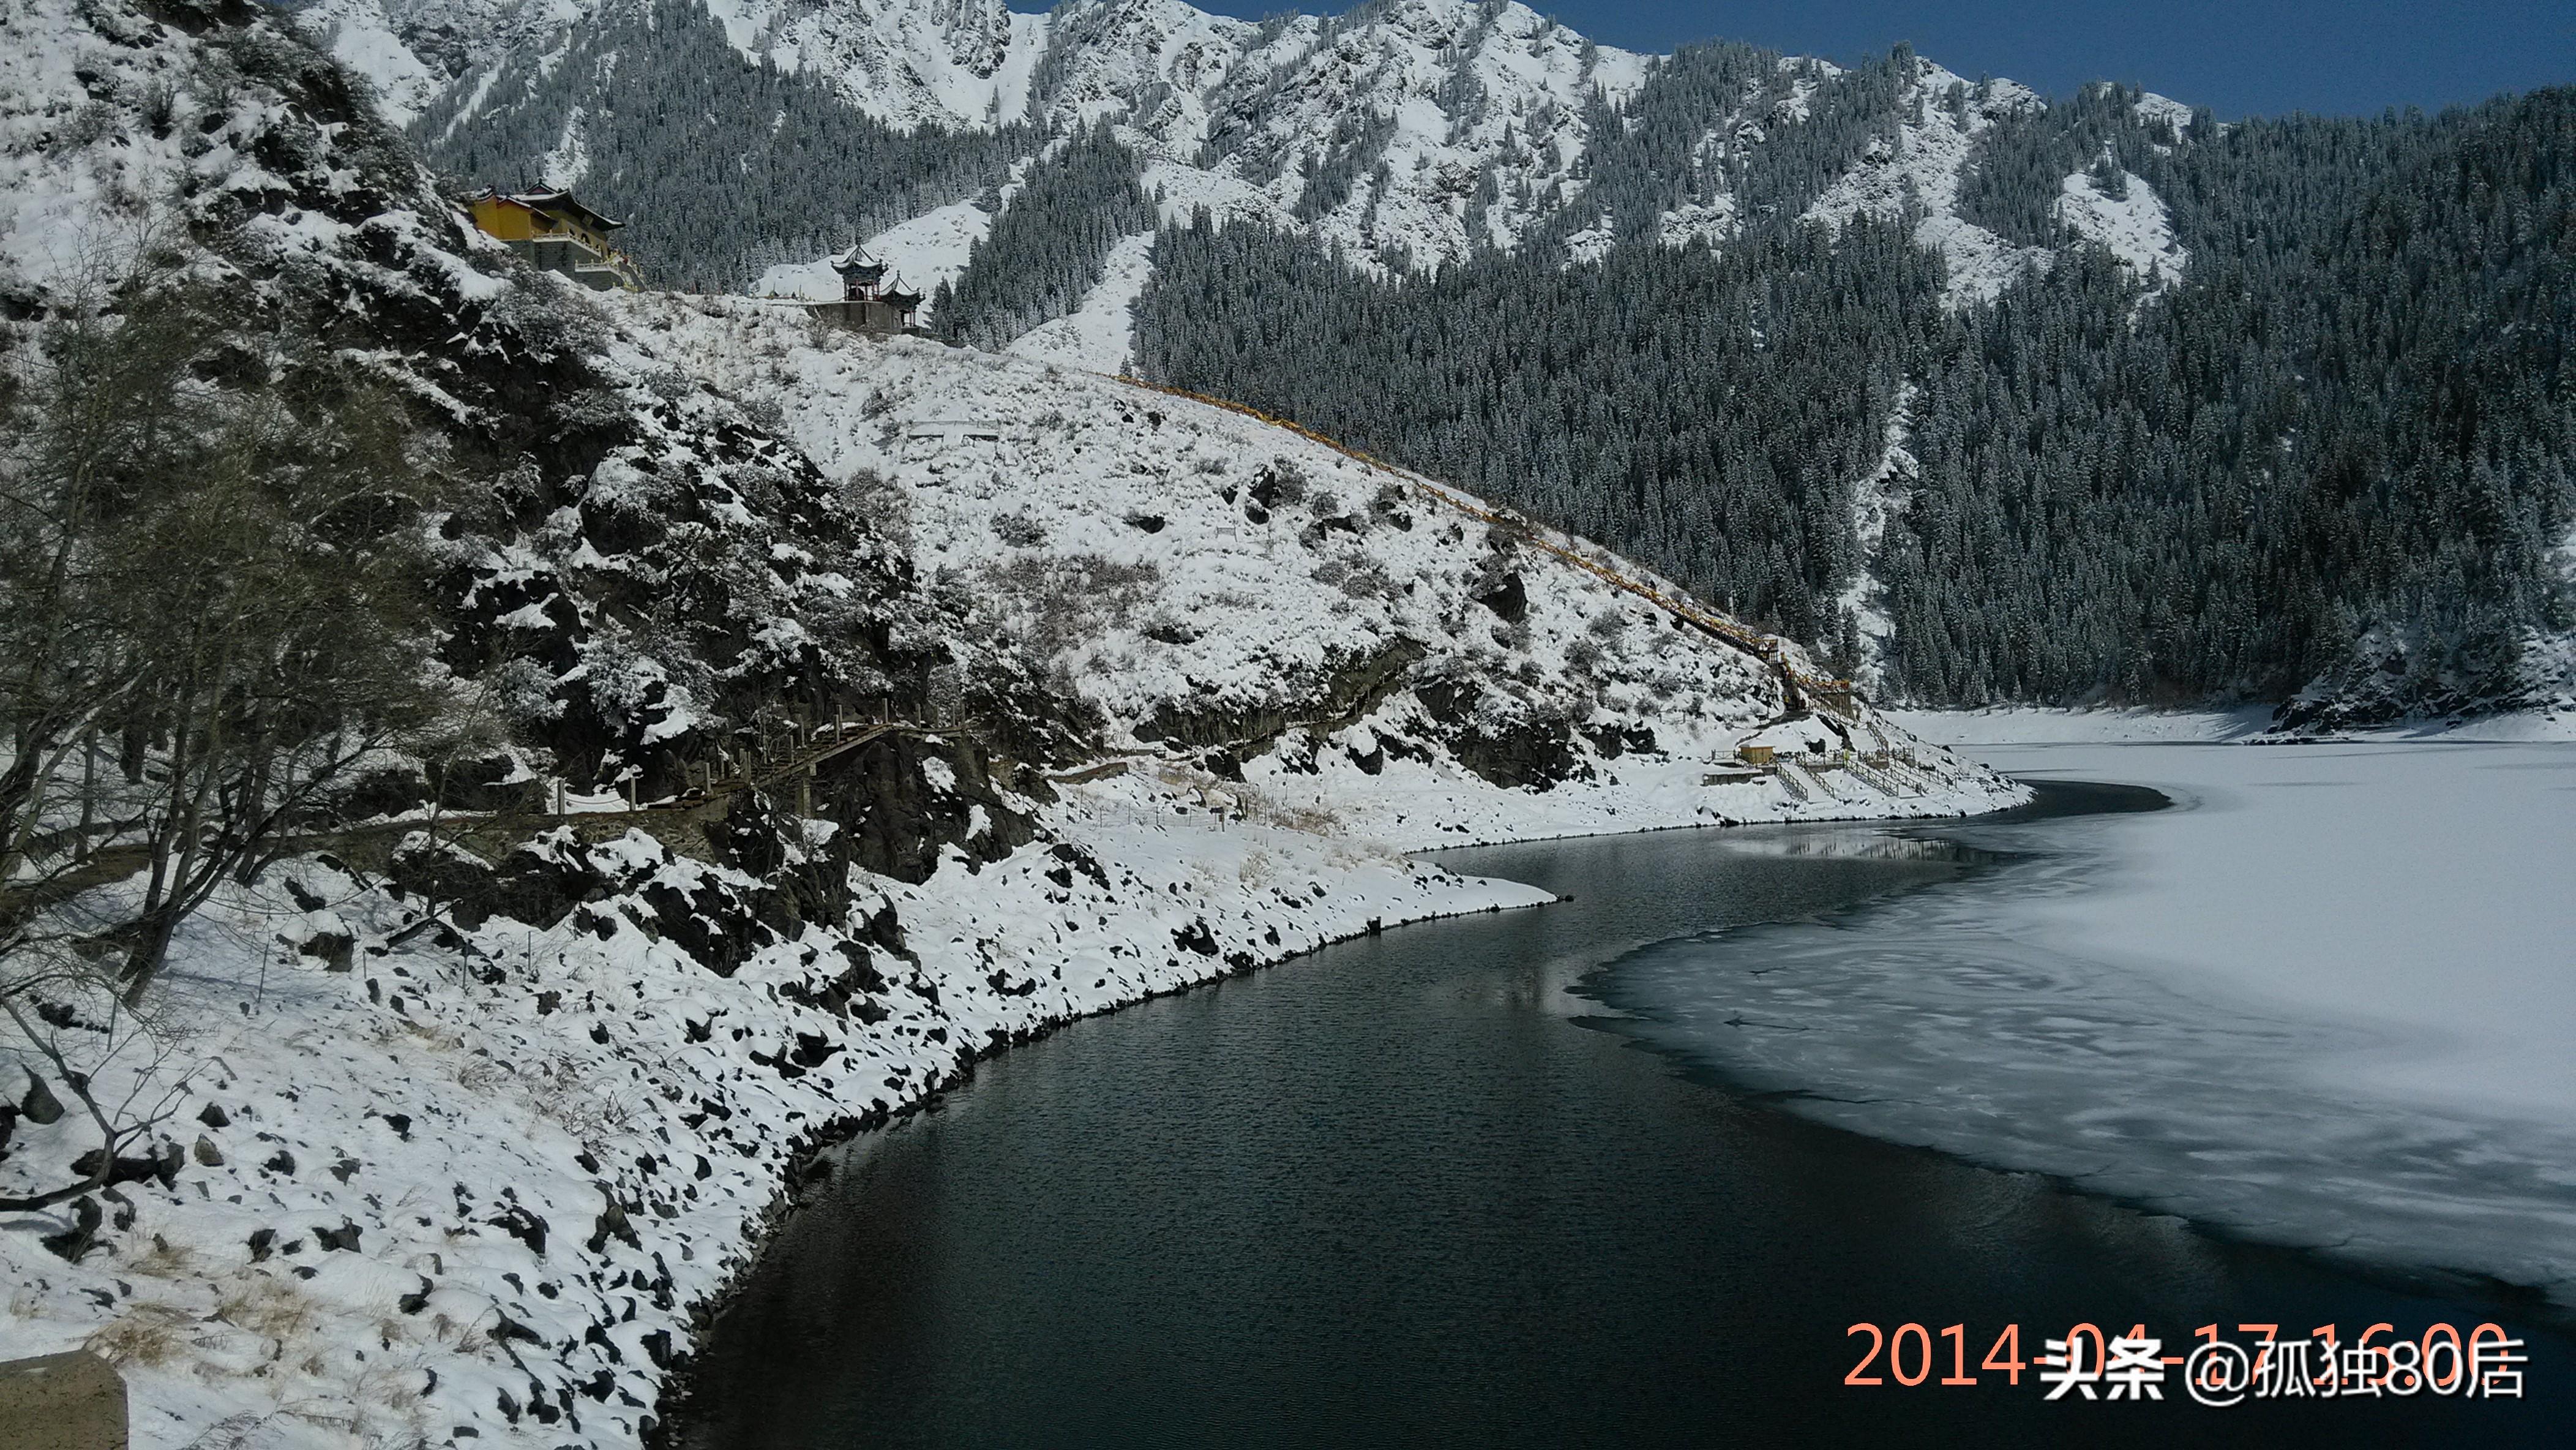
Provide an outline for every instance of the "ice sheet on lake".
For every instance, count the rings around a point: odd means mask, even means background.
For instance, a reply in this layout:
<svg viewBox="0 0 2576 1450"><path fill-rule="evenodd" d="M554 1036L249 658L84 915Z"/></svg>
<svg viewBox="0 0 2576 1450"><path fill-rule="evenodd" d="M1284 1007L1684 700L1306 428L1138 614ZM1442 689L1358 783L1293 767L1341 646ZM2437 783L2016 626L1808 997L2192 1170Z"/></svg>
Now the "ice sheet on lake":
<svg viewBox="0 0 2576 1450"><path fill-rule="evenodd" d="M2493 1274L2576 1304L2576 927L2568 806L2576 804L2576 750L2550 746L2084 747L1985 751L1988 761L2022 773L2154 783L2181 802L2167 813L1944 828L1940 834L2014 855L1990 873L1826 923L1793 923L1662 945L1627 958L1598 985L1650 1038L1857 1131L2079 1180L2085 1187L2264 1238L2388 1261Z"/></svg>

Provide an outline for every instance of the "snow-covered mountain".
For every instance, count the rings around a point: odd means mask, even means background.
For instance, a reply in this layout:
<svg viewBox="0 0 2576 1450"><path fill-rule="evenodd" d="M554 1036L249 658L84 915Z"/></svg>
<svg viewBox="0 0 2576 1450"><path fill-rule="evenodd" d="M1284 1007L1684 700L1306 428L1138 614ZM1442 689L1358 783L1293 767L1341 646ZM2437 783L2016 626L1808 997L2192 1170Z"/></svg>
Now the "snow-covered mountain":
<svg viewBox="0 0 2576 1450"><path fill-rule="evenodd" d="M1174 220L1198 207L1310 236L1360 265L1439 266L1486 246L1510 250L1541 234L1563 237L1576 260L1595 254L1620 230L1584 195L1614 135L1673 124L1672 115L1625 112L1654 78L1675 76L1678 60L1603 47L1515 1L1381 0L1333 18L1289 14L1258 24L1205 13L1177 0L1077 0L1041 16L1014 13L996 0L767 0L704 7L739 60L816 79L854 111L896 128L977 131L1020 125L1041 138L1105 116L1141 155L1143 182ZM491 125L494 115L539 103L554 129L552 181L612 185L617 159L579 146L580 132L642 102L633 59L564 68L554 62L639 0L535 0L505 11L478 0L324 0L307 14L338 56L375 79L398 121L438 107L442 135ZM1851 155L1828 157L1809 211L1820 220L1921 205L1924 239L1953 259L1962 297L1986 296L2048 249L2012 246L1956 214L1955 193L1973 141L1994 119L2040 107L2036 95L2006 81L1977 86L1926 60L1881 104L1906 118L1894 136L1854 135ZM1656 184L1673 191L1650 229L1671 244L1726 239L1747 205L1729 185L1780 128L1797 128L1847 73L1827 63L1784 58L1737 78L1673 142ZM2141 185L2114 205L2067 179L2068 222L2170 276L2184 264L2154 196ZM900 259L925 224L948 236L944 252L916 258L916 280L929 287L960 268L975 222L946 211L939 222L904 219L879 241ZM2140 115L2189 114L2163 98L2146 97Z"/></svg>
<svg viewBox="0 0 2576 1450"><path fill-rule="evenodd" d="M1853 166L1820 192L1805 216L1836 228L1858 214L1893 219L1910 204L1921 211L1916 240L1941 254L1949 268L1949 295L1954 302L1988 301L2026 272L2050 266L2058 252L2052 247L2014 243L1960 214L1960 191L1978 139L2000 120L2045 109L2039 95L2012 81L1974 83L1929 60L1920 60L1895 100L1902 118L1891 135L1875 138ZM2189 257L2175 241L2170 217L2146 182L2130 174L2119 197L2111 197L2085 172L2066 175L2057 214L2076 234L2105 247L2139 278L2165 286L2178 279ZM2189 109L2150 93L2135 106L2141 124L2189 122ZM1723 230L1689 232L1722 242Z"/></svg>
<svg viewBox="0 0 2576 1450"><path fill-rule="evenodd" d="M1023 123L1048 133L1105 116L1118 120L1150 153L1149 185L1164 186L1176 208L1202 204L1287 225L1316 220L1321 235L1367 254L1392 244L1425 264L1458 257L1479 240L1508 246L1527 229L1551 188L1572 184L1590 140L1590 103L1632 95L1653 59L1595 44L1522 5L1403 0L1328 19L1298 15L1258 24L1205 13L1177 0L1082 0L1040 16L1011 12L997 0L835 0L829 4L756 2L706 7L743 60L821 78L854 110L898 128L985 129ZM549 0L506 9L471 0L326 0L304 13L337 56L376 82L394 119L408 122L443 87L476 93L514 49L543 53L614 12L622 0ZM1323 208L1311 168L1353 158L1385 174ZM1464 203L1492 173L1514 183L1471 229ZM477 94L463 123L510 96ZM602 99L614 105L613 78L603 77Z"/></svg>

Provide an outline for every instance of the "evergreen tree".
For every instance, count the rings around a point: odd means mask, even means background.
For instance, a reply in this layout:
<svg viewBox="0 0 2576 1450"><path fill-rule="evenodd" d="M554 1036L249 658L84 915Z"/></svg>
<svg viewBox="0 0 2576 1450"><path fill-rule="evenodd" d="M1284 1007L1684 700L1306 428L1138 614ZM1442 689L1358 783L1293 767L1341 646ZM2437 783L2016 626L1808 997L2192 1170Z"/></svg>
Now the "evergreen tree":
<svg viewBox="0 0 2576 1450"><path fill-rule="evenodd" d="M1139 162L1131 150L1115 138L1105 120L1071 137L1061 148L1036 160L1016 194L970 251L968 263L953 284L944 284L933 300L932 319L944 336L974 346L994 348L1074 309L1101 278L1107 253L1120 238L1154 229L1155 208L1138 183Z"/></svg>

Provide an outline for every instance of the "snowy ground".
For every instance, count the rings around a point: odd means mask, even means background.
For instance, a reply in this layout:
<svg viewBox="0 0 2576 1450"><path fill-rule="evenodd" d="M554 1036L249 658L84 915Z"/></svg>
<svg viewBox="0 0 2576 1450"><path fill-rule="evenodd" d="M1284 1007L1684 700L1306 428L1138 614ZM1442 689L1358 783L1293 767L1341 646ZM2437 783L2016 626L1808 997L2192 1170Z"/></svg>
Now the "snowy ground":
<svg viewBox="0 0 2576 1450"><path fill-rule="evenodd" d="M1960 216L1956 205L1963 174L1973 155L1978 137L2001 118L2039 105L2037 94L2010 81L1998 82L1985 100L1955 116L1936 100L1964 78L1926 60L1906 99L1922 108L1922 122L1902 124L1892 144L1879 144L1817 196L1805 216L1837 229L1858 215L1895 216L1911 205L1923 209L1915 240L1940 252L1950 268L1945 298L1954 307L1988 300L2031 268L2049 265L2049 249L2018 246Z"/></svg>
<svg viewBox="0 0 2576 1450"><path fill-rule="evenodd" d="M1108 374L1124 373L1131 348L1133 304L1150 278L1154 234L1149 232L1124 237L1113 246L1104 263L1104 275L1072 313L1042 325L1012 342L1009 349L1013 354Z"/></svg>
<svg viewBox="0 0 2576 1450"><path fill-rule="evenodd" d="M2138 304L2178 283L2190 253L2177 242L2167 210L2145 179L2123 171L2122 196L2107 195L2085 171L2064 178L2058 215L2082 237L2107 249L2118 262L2149 288Z"/></svg>
<svg viewBox="0 0 2576 1450"><path fill-rule="evenodd" d="M0 1358L90 1345L120 1362L133 1392L136 1447L631 1446L643 1438L696 1310L730 1281L811 1142L921 1102L986 1050L1055 1024L1414 919L1538 903L1544 893L1406 860L1417 847L1744 820L1951 816L2014 804L2021 791L1861 710L1853 721L1787 716L1771 670L1505 528L1434 500L1422 484L1236 414L1030 360L826 333L755 301L604 300L611 367L695 370L767 415L909 546L930 586L973 594L1100 709L1118 768L1020 803L1038 839L988 865L955 850L919 885L851 872L854 919L833 924L761 906L810 856L763 876L694 859L639 828L586 846L559 827L502 860L552 911L509 896L473 923L383 875L318 858L285 862L200 915L179 943L149 1036L89 1001L60 1025L108 1100L133 1099L158 1127L85 1230L70 1207L0 1216ZM78 1114L13 1122L0 1195L57 1185L92 1141ZM1527 747L1570 767L1550 788L1500 783L1491 757ZM1238 781L1218 779L1179 733L1251 742ZM1807 762L1766 776L1733 761L1748 740ZM837 827L807 823L809 850Z"/></svg>
<svg viewBox="0 0 2576 1450"><path fill-rule="evenodd" d="M1286 827L1213 820L1179 789L1136 775L1071 788L1050 817L1055 843L978 870L959 857L922 885L874 883L917 962L875 956L886 982L857 996L879 1020L854 1022L818 998L848 954L819 926L721 976L693 958L640 904L657 891L721 895L749 878L680 858L638 831L591 853L633 887L540 930L499 915L457 938L420 930L419 906L317 862L293 862L204 915L189 931L154 1028L97 1076L111 1101L138 1085L190 1156L170 1182L129 1182L112 1190L98 1248L73 1264L38 1243L69 1226L68 1211L0 1215L0 1359L89 1345L119 1361L131 1388L135 1447L628 1446L641 1439L671 1355L689 1342L689 1309L726 1283L801 1149L824 1125L914 1104L961 1069L961 1052L1405 919L1536 903L1545 893L1412 864L1383 848ZM93 1141L77 1109L51 1126L17 1123L6 1177L52 1175ZM349 971L290 948L320 930L352 938Z"/></svg>
<svg viewBox="0 0 2576 1450"><path fill-rule="evenodd" d="M1338 816L1353 832L1405 848L1734 821L1944 815L1995 809L2015 799L1978 771L1915 743L1872 710L1846 732L1860 750L1916 752L1919 761L1883 772L1819 769L1736 783L1736 748L1770 723L1780 700L1768 669L1557 556L1496 543L1476 501L1241 415L1038 360L811 330L753 302L642 297L616 305L640 363L666 357L784 419L786 435L830 478L895 493L923 575L969 583L999 617L1103 709L1115 748L1169 749L1157 723L1181 715L1293 721L1279 749L1245 767L1257 790ZM1475 680L1474 728L1506 733L1565 720L1588 780L1544 792L1495 784L1451 759L1416 687L1436 676ZM1374 700L1332 704L1330 682L1373 660L1421 657ZM1588 742L1614 730L1651 743L1609 752ZM1508 576L1510 619L1477 601ZM1611 560L1630 577L1679 594L1632 562Z"/></svg>
<svg viewBox="0 0 2576 1450"><path fill-rule="evenodd" d="M1972 746L1976 758L2028 777L2149 784L2174 797L2173 811L1962 828L1942 834L2029 857L1969 883L1918 893L1828 928L1797 924L1650 950L1624 968L1631 997L1656 1004L1671 1040L1767 1085L1799 1089L1803 1109L1870 1133L2045 1172L2254 1236L2386 1261L2488 1273L2576 1303L2576 981L2565 969L2576 928L2568 828L2576 749L2554 744L2094 745Z"/></svg>

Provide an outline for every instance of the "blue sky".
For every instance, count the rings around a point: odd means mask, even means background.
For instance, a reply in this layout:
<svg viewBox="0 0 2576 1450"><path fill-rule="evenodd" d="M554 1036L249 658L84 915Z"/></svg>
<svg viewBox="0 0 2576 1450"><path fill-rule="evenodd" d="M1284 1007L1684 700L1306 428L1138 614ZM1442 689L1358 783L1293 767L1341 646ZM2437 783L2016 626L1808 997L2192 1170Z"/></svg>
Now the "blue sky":
<svg viewBox="0 0 2576 1450"><path fill-rule="evenodd" d="M1966 76L2005 75L2057 96L2092 78L2132 81L2189 103L2209 105L2224 118L2296 111L2368 115L2392 105L2432 108L2545 85L2576 84L2576 0L2162 0L2158 3L2011 4L1988 0L1562 0L1552 3L1533 6L1606 43L1659 52L1691 40L1723 37L1839 60L1880 52L1899 39ZM1238 0L1196 0L1203 7L1252 16L1267 10L1320 7Z"/></svg>

